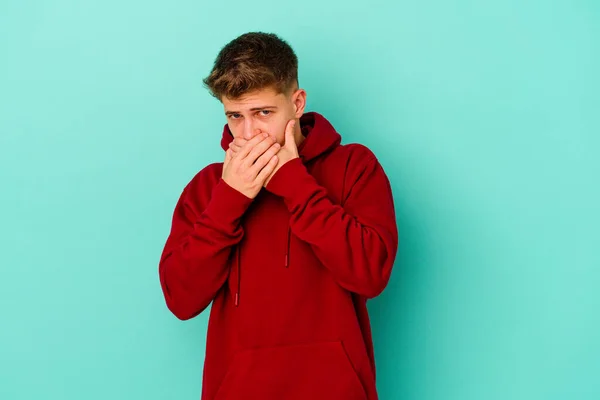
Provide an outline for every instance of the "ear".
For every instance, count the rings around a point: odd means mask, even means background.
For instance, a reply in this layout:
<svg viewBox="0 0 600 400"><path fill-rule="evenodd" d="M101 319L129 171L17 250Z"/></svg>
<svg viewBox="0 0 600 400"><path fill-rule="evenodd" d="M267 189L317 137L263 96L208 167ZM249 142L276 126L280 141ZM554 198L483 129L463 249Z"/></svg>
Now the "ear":
<svg viewBox="0 0 600 400"><path fill-rule="evenodd" d="M295 91L292 96L292 100L294 107L294 114L295 118L299 119L304 113L306 105L306 98L307 94L305 90L300 88Z"/></svg>

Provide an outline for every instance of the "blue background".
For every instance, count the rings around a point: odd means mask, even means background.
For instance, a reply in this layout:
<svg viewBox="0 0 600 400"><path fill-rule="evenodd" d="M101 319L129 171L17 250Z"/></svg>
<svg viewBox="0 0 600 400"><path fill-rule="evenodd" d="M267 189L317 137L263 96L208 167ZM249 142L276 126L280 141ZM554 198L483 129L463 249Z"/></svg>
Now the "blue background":
<svg viewBox="0 0 600 400"><path fill-rule="evenodd" d="M395 195L401 247L387 291L370 303L381 399L487 399L600 399L600 101L600 7L598 1L370 1L243 2L72 0L30 1L2 0L0 10L0 399L194 399L199 397L208 312L182 323L166 310L158 279L158 262L169 228L174 205L184 185L205 165L224 158L218 141L225 121L221 105L201 85L222 45L246 31L277 32L294 47L300 60L300 84L308 92L308 109L324 114L342 134L344 143L359 142L373 149L389 175Z"/></svg>

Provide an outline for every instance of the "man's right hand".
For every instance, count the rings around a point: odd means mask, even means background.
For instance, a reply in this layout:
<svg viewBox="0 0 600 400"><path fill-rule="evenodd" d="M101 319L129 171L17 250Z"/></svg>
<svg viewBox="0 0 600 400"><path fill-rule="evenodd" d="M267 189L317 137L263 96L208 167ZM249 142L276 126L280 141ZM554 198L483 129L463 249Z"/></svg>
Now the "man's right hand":
<svg viewBox="0 0 600 400"><path fill-rule="evenodd" d="M233 153L231 149L227 149L223 169L222 178L226 183L246 196L250 198L255 198L262 188L265 181L274 170L278 162L277 152L280 150L280 145L275 140L266 133L259 133L243 145L243 146L237 153Z"/></svg>

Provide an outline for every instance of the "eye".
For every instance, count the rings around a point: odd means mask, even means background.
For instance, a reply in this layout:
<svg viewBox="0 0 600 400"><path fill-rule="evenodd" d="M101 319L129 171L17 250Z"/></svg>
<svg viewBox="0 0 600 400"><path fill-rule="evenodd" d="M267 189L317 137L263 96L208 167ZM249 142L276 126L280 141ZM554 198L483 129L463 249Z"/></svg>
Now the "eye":
<svg viewBox="0 0 600 400"><path fill-rule="evenodd" d="M235 114L231 114L229 115L230 119L239 119L241 116L241 114L237 113L233 113Z"/></svg>
<svg viewBox="0 0 600 400"><path fill-rule="evenodd" d="M266 116L268 115L272 112L269 110L261 110L260 113L264 113L261 115Z"/></svg>

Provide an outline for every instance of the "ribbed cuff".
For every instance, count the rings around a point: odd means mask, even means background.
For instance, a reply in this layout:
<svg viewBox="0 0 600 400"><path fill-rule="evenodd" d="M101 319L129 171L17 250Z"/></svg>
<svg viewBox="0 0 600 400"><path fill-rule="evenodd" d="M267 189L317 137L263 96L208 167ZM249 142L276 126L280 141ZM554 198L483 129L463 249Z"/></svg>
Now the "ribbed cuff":
<svg viewBox="0 0 600 400"><path fill-rule="evenodd" d="M217 184L213 189L210 201L205 211L209 215L214 219L218 219L222 223L236 225L239 220L243 215L253 200L235 189L228 184L221 178Z"/></svg>
<svg viewBox="0 0 600 400"><path fill-rule="evenodd" d="M267 185L266 189L275 194L282 197L289 205L294 202L289 200L301 198L303 194L315 189L316 181L308 172L300 157L289 161L280 168L271 179Z"/></svg>

